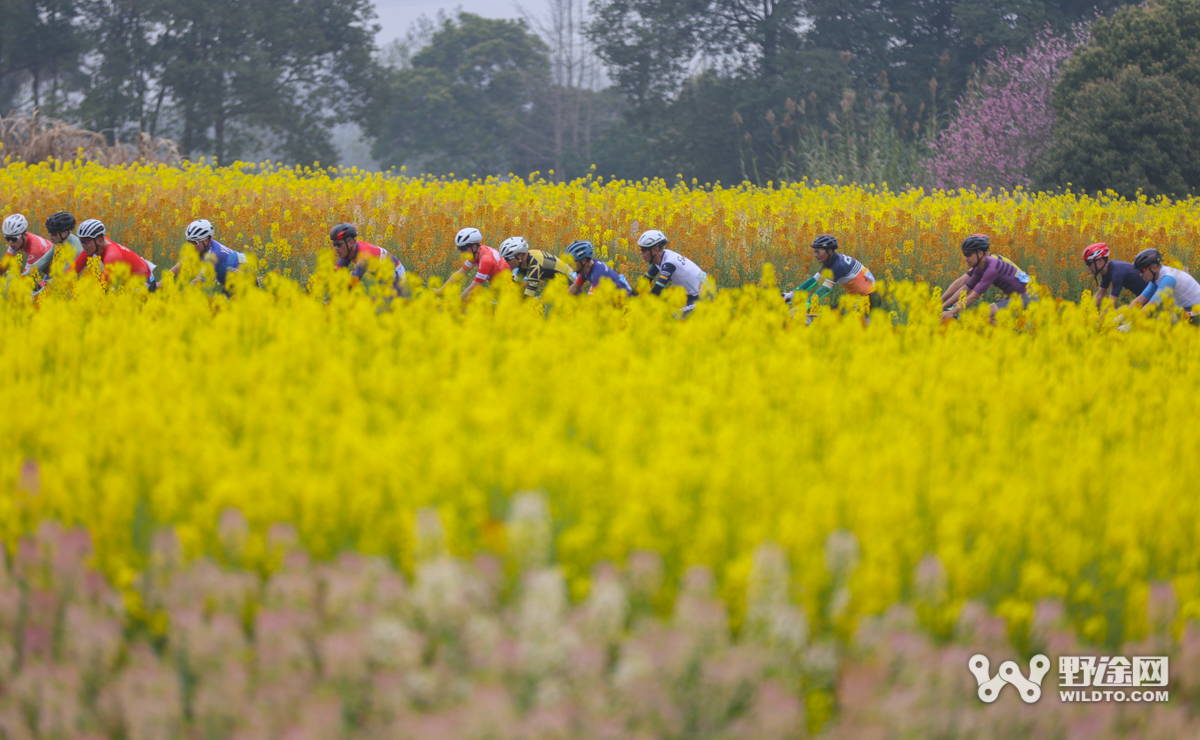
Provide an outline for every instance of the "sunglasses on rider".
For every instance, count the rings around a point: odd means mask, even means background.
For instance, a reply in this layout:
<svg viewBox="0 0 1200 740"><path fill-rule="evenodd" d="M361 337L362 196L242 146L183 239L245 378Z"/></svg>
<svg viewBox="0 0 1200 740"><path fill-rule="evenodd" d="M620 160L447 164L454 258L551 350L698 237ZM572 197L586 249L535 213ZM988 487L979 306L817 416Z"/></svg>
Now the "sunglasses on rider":
<svg viewBox="0 0 1200 740"><path fill-rule="evenodd" d="M17 242L20 238L20 236L6 236L5 238L7 242L12 243L13 243Z"/></svg>

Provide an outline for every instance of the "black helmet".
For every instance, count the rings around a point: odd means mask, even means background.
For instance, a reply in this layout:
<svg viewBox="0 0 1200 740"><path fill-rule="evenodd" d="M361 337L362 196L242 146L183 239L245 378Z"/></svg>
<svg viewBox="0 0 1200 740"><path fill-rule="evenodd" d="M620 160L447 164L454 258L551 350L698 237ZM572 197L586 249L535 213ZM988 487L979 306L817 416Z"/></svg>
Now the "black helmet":
<svg viewBox="0 0 1200 740"><path fill-rule="evenodd" d="M47 232L52 234L70 232L76 227L76 219L72 214L65 212L57 212L48 217L45 223Z"/></svg>
<svg viewBox="0 0 1200 740"><path fill-rule="evenodd" d="M332 227L330 234L331 241L338 241L347 238L356 238L358 234L355 225L348 223L340 223Z"/></svg>
<svg viewBox="0 0 1200 740"><path fill-rule="evenodd" d="M1133 262L1135 269L1140 270L1144 270L1154 264L1161 264L1162 260L1161 253L1155 248L1147 248L1138 253Z"/></svg>
<svg viewBox="0 0 1200 740"><path fill-rule="evenodd" d="M829 250L836 250L839 248L839 244L837 240L833 235L824 234L815 238L811 244L811 248Z"/></svg>
<svg viewBox="0 0 1200 740"><path fill-rule="evenodd" d="M961 251L965 254L970 253L990 251L990 239L987 235L979 234L974 234L963 240L961 247Z"/></svg>

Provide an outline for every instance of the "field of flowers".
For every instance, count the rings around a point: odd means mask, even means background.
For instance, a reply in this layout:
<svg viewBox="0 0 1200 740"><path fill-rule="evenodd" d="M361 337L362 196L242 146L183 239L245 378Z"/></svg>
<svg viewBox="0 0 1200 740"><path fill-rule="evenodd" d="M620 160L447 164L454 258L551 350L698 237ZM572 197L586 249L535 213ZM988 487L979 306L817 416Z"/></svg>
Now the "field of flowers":
<svg viewBox="0 0 1200 740"><path fill-rule="evenodd" d="M267 266L303 279L316 267L316 256L328 247L328 227L340 221L356 221L362 238L389 249L419 276L448 275L456 265L452 236L461 226L477 226L493 247L512 234L524 234L534 247L556 252L575 239L592 239L631 279L642 272L634 242L642 229L659 228L668 233L674 247L695 260L725 288L758 280L763 262L773 263L782 283L792 285L811 274L813 262L807 246L816 235L830 231L880 278L946 284L965 268L956 247L968 233L990 233L994 249L1039 277L1044 293L1075 299L1092 283L1078 258L1084 245L1105 240L1118 258L1128 259L1148 245L1187 265L1200 265L1200 201L1148 203L1070 195L892 192L887 190L798 184L775 190L751 188L704 189L682 183L581 181L560 185L540 179L478 182L404 178L350 171L318 171L247 165L215 169L198 165L107 168L90 164L61 163L32 166L14 163L0 170L0 200L9 211L22 212L38 227L49 213L67 209L82 218L99 217L120 242L157 263L169 263L179 254L185 225L194 218L210 218L222 243L257 254Z"/></svg>
<svg viewBox="0 0 1200 740"><path fill-rule="evenodd" d="M154 295L129 284L106 292L91 275L59 277L32 303L30 280L10 277L0 296L0 535L20 587L0 595L0 628L43 612L46 624L0 650L0 664L27 670L30 651L74 665L75 674L40 673L30 692L67 681L87 697L90 718L116 737L170 737L178 729L130 731L121 698L86 689L103 659L135 675L113 692L156 685L154 671L177 671L188 711L160 722L195 721L189 629L218 641L281 634L265 667L234 662L194 669L269 672L305 659L317 682L304 685L368 727L408 720L411 707L450 707L455 671L500 676L516 668L473 663L469 644L434 650L447 591L430 564L475 561L454 626L481 610L499 622L476 627L514 644L542 629L523 605L531 588L588 645L611 658L581 693L608 696L625 726L651 736L772 736L766 704L815 728L837 713L840 658L881 615L903 611L902 627L925 647L895 647L921 672L926 642L963 635L964 614L999 618L1004 641L1022 653L1045 644L1048 603L1054 627L1096 647L1152 638L1194 653L1200 608L1200 506L1187 481L1200 479L1195 419L1200 418L1200 338L1192 327L1138 314L1126 334L1084 300L1044 300L991 326L981 314L942 327L932 285L959 273L958 239L981 229L1061 297L1077 298L1084 286L1076 247L1103 237L1122 255L1152 243L1187 264L1197 243L1197 204L1105 202L1070 197L897 194L838 188L703 190L632 184L462 183L281 171L13 166L0 170L0 194L35 223L60 207L103 219L123 244L168 263L188 219L211 217L227 244L255 255L253 269L231 277L231 298L170 280ZM411 301L381 302L332 269L326 227L343 218L357 221L364 238L396 250L413 273L442 277L455 266L448 243L459 225L480 225L490 242L520 230L537 245L590 236L629 263L631 233L661 226L724 286L685 323L672 317L683 297L573 299L553 283L539 304L507 284L465 306L414 281ZM772 679L705 709L671 698L675 720L633 707L615 656L665 643L634 617L676 615L691 595L713 633L740 635L733 658L707 666L721 682L745 668ZM358 695L325 672L324 639L360 658L370 650L344 634L367 624L329 617L330 574L307 559L378 583L383 571L418 602L378 607L401 626L378 627L423 669L401 711L354 715ZM900 322L823 313L808 328L781 304L770 260L791 280L811 269L804 244L819 231L835 231L886 280ZM88 530L91 597L53 584L57 544L17 546L49 520ZM63 641L74 598L115 626L111 659ZM621 582L620 615L590 634L580 624L614 577ZM538 680L496 706L551 707L567 688ZM387 680L397 668L349 657L346 681ZM661 729L707 710L703 734ZM219 695L210 700L218 737L229 729ZM242 637L209 633L224 612ZM573 736L607 736L605 715ZM796 662L773 667L754 644ZM1169 593L1170 610L1155 609L1154 593ZM270 695L286 707L291 684Z"/></svg>

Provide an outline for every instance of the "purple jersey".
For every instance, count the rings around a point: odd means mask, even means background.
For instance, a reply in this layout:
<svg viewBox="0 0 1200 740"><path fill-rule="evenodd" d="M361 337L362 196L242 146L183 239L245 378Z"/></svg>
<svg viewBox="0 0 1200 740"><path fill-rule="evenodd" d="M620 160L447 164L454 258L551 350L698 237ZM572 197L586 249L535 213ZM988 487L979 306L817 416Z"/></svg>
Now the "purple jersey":
<svg viewBox="0 0 1200 740"><path fill-rule="evenodd" d="M602 280L607 279L612 281L619 289L624 290L627 294L632 294L633 290L624 276L599 260L593 260L591 268L586 280L590 282L589 295L598 287ZM585 280L581 272L576 279L576 286L581 288Z"/></svg>
<svg viewBox="0 0 1200 740"><path fill-rule="evenodd" d="M966 285L968 291L981 295L994 285L998 289L1006 295L1019 294L1025 294L1027 287L1021 278L1024 274L1012 263L990 255L978 266L972 269L968 273L969 278Z"/></svg>

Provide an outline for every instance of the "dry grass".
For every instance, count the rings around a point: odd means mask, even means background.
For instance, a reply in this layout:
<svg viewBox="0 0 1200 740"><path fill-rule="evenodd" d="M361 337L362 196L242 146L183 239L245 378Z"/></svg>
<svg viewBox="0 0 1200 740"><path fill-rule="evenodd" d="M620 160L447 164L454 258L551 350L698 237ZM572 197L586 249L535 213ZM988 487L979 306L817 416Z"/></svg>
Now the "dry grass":
<svg viewBox="0 0 1200 740"><path fill-rule="evenodd" d="M182 160L177 143L169 139L153 137L142 131L131 141L110 144L104 134L84 129L61 120L45 117L36 110L31 114L0 118L0 142L4 158L34 164L51 159L64 160L82 159L105 165L115 165L142 162L173 164Z"/></svg>

